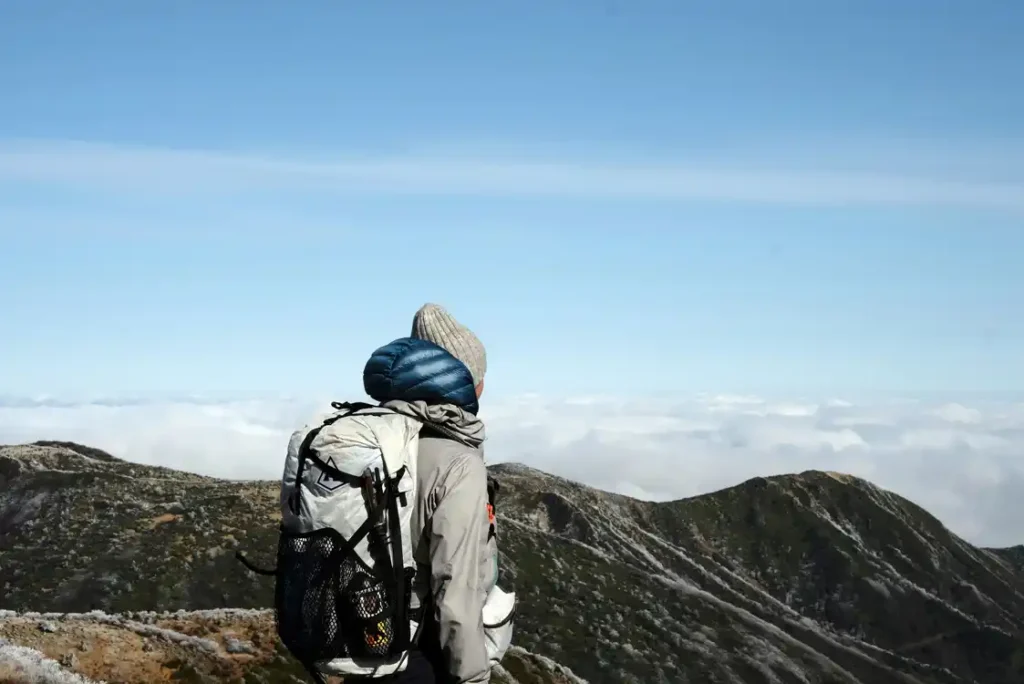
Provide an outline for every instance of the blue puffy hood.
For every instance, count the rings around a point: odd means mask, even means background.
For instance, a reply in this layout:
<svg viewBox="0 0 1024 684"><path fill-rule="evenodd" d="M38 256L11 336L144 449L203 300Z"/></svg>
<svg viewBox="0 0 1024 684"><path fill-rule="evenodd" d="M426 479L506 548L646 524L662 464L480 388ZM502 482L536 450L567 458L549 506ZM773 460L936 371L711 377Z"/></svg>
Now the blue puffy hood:
<svg viewBox="0 0 1024 684"><path fill-rule="evenodd" d="M417 338L408 337L398 339L374 351L364 368L363 375L364 391L378 402L397 400L412 401L422 400L430 404L453 404L475 415L479 408L471 373L466 366L443 348L431 342Z"/></svg>

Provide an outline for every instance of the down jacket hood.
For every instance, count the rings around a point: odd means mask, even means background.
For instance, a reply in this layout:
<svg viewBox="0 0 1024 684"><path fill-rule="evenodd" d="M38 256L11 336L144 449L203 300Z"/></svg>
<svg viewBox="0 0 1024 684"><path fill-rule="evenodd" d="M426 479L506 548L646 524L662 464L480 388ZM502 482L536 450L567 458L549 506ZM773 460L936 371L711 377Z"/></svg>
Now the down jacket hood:
<svg viewBox="0 0 1024 684"><path fill-rule="evenodd" d="M422 402L428 405L450 404L475 415L478 411L479 406L471 373L466 366L443 348L429 341L405 336L375 350L363 369L364 391L378 402L402 401L407 402Z"/></svg>

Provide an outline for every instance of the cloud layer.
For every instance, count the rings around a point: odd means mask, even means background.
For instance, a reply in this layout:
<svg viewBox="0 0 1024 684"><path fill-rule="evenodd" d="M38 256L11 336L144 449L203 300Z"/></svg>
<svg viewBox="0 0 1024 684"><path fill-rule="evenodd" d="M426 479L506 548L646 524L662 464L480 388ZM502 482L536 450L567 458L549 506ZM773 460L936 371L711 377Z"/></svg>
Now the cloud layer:
<svg viewBox="0 0 1024 684"><path fill-rule="evenodd" d="M876 161L873 169L844 170L837 160L832 167L799 165L788 168L763 162L695 160L690 164L638 164L469 157L462 155L363 157L331 160L232 153L212 150L185 150L52 140L0 141L0 182L26 182L119 191L198 194L205 195L246 191L367 192L493 196L525 196L723 201L794 205L902 205L957 206L1018 212L1024 209L1024 183L1017 174L1013 180L985 180L950 173L948 169L895 171Z"/></svg>
<svg viewBox="0 0 1024 684"><path fill-rule="evenodd" d="M1024 543L1024 520L1018 502L1024 499L1024 403L1000 402L963 404L897 400L853 404L838 400L818 403L771 401L755 397L709 396L688 399L639 402L600 397L560 400L526 397L489 404L483 416L488 423L488 462L516 461L608 490L640 497L665 500L707 492L756 476L816 469L837 470L863 477L916 501L972 542L997 546ZM288 434L328 404L309 400L247 400L231 401L72 402L7 400L0 407L0 444L45 439L69 439L99 447L130 460L230 478L278 478Z"/></svg>

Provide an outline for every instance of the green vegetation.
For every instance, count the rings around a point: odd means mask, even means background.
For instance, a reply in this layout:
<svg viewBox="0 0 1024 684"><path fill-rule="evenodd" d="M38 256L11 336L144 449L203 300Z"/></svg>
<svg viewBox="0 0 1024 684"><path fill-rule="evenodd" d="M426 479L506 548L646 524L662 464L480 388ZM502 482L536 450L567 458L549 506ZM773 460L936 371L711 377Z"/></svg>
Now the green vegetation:
<svg viewBox="0 0 1024 684"><path fill-rule="evenodd" d="M934 517L905 499L855 478L819 472L755 479L715 493L668 503L648 503L600 492L520 466L502 465L491 468L503 484L498 510L503 585L514 587L520 598L515 644L566 666L589 681L726 683L859 682L866 684L1018 684L1024 680L1024 548L981 550L952 535ZM274 482L230 482L94 456L85 446L0 447L0 477L9 478L0 503L0 609L78 612L99 609L109 612L270 606L273 580L249 574L232 556L237 548L261 565L274 565L279 487ZM508 658L504 669L521 684L561 681L544 659L520 654ZM280 666L280 676L302 675L283 653L265 672ZM284 681L267 674L248 674L246 682Z"/></svg>

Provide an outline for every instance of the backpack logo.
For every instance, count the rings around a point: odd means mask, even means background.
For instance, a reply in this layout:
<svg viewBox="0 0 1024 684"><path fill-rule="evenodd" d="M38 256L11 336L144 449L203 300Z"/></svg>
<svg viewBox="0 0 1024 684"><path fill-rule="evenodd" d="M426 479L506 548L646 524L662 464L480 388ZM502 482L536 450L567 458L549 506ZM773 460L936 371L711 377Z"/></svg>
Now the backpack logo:
<svg viewBox="0 0 1024 684"><path fill-rule="evenodd" d="M317 480L317 485L322 487L328 491L333 492L342 486L345 483L332 477L327 471L321 471L321 472ZM338 469L332 456L327 459L325 463L334 469Z"/></svg>

